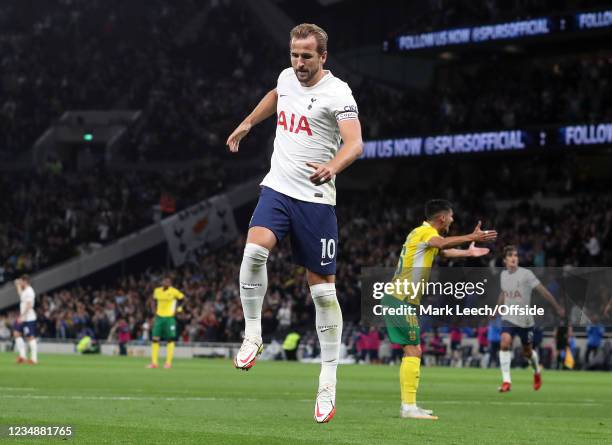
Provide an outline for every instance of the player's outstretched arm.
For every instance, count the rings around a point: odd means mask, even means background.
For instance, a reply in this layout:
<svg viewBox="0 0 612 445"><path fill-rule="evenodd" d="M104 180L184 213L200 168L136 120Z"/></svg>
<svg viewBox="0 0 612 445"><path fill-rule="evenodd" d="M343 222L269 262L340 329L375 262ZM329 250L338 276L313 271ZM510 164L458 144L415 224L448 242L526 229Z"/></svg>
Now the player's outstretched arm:
<svg viewBox="0 0 612 445"><path fill-rule="evenodd" d="M276 89L273 89L265 95L254 109L231 134L227 139L226 144L229 148L231 152L237 152L241 140L250 130L254 126L276 113L278 97Z"/></svg>
<svg viewBox="0 0 612 445"><path fill-rule="evenodd" d="M541 284L540 284L535 287L536 291L547 301L553 306L561 318L565 315L565 311L563 307L558 303L553 295Z"/></svg>
<svg viewBox="0 0 612 445"><path fill-rule="evenodd" d="M363 151L363 145L360 122L358 119L348 119L338 122L341 137L343 141L343 145L337 153L335 157L325 164L311 163L306 163L306 165L314 169L313 174L308 178L316 185L323 184L331 180L336 175L344 170L360 157Z"/></svg>
<svg viewBox="0 0 612 445"><path fill-rule="evenodd" d="M474 231L470 234L466 235L446 237L446 238L438 236L432 237L428 242L428 246L444 250L461 245L465 243L486 242L494 241L497 236L497 232L494 230L481 230L481 222L479 221Z"/></svg>
<svg viewBox="0 0 612 445"><path fill-rule="evenodd" d="M440 251L440 255L445 258L461 258L480 257L486 255L490 252L489 248L476 247L474 242L472 242L468 249L454 249L454 248L442 250Z"/></svg>

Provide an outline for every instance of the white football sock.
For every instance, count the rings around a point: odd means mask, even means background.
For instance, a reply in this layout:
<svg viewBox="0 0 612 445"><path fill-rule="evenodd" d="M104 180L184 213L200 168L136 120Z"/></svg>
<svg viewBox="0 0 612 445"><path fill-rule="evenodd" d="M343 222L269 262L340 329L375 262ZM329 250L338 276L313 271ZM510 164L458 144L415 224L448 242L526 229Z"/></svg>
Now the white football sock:
<svg viewBox="0 0 612 445"><path fill-rule="evenodd" d="M239 276L240 286L240 296L242 304L245 322L245 337L252 337L261 338L261 314L264 297L267 289L267 271L266 264L269 253L268 249L253 243L247 243L245 248Z"/></svg>
<svg viewBox="0 0 612 445"><path fill-rule="evenodd" d="M25 343L23 339L24 338L20 336L15 338L15 346L19 355L22 359L26 359L26 350Z"/></svg>
<svg viewBox="0 0 612 445"><path fill-rule="evenodd" d="M511 383L510 371L511 361L511 351L500 350L499 355L500 365L501 373L502 371L503 382Z"/></svg>
<svg viewBox="0 0 612 445"><path fill-rule="evenodd" d="M319 386L326 384L336 384L336 372L339 359L343 322L341 309L337 299L335 285L334 283L324 283L310 286L310 289L316 311L316 326L321 352L321 370L319 380Z"/></svg>
<svg viewBox="0 0 612 445"><path fill-rule="evenodd" d="M34 337L34 339L28 341L28 343L30 350L30 357L33 362L37 362L37 341Z"/></svg>
<svg viewBox="0 0 612 445"><path fill-rule="evenodd" d="M532 353L531 358L528 359L528 360L534 371L534 373L540 372L539 371L539 358L537 352L534 350L532 350Z"/></svg>

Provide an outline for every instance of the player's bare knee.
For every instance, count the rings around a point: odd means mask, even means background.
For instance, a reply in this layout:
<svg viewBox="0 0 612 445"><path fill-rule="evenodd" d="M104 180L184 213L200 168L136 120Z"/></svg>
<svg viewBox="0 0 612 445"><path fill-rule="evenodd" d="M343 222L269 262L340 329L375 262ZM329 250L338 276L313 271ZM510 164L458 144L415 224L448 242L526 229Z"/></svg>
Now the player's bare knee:
<svg viewBox="0 0 612 445"><path fill-rule="evenodd" d="M321 284L329 283L334 284L335 282L335 275L324 275L308 270L307 270L306 274L306 278L309 285L310 286Z"/></svg>
<svg viewBox="0 0 612 445"><path fill-rule="evenodd" d="M153 343L159 343L160 339L161 338L153 337L152 340Z"/></svg>
<svg viewBox="0 0 612 445"><path fill-rule="evenodd" d="M509 334L505 333L502 333L500 345L500 349L504 351L510 350L512 342L512 338Z"/></svg>
<svg viewBox="0 0 612 445"><path fill-rule="evenodd" d="M254 244L266 249L269 251L273 249L277 243L277 239L275 234L269 229L265 227L256 226L250 228L247 235L246 245Z"/></svg>
<svg viewBox="0 0 612 445"><path fill-rule="evenodd" d="M526 358L531 358L532 354L532 349L530 345L528 345L523 347L523 356Z"/></svg>

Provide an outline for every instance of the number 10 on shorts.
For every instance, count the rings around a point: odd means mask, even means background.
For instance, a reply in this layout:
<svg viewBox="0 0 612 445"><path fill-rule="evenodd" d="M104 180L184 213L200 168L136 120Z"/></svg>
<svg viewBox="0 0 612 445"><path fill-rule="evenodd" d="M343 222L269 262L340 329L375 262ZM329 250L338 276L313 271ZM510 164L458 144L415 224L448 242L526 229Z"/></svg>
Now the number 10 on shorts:
<svg viewBox="0 0 612 445"><path fill-rule="evenodd" d="M333 260L335 256L336 250L336 245L334 239L320 239L322 247L321 254L322 261L329 260Z"/></svg>

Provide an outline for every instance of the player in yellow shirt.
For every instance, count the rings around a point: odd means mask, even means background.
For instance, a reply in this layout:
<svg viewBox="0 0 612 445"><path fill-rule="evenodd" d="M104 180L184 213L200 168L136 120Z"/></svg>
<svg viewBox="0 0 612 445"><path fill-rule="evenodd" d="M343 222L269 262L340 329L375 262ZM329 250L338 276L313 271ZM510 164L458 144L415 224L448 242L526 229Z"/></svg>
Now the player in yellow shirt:
<svg viewBox="0 0 612 445"><path fill-rule="evenodd" d="M163 368L171 368L174 351L176 335L176 325L175 312L182 312L182 307L179 303L177 307L177 301L181 303L184 298L184 294L172 286L171 277L165 277L162 281L162 286L155 288L153 297L156 301L156 315L152 332L152 352L151 356L152 360L147 368L158 368L159 343L160 339L167 341L167 348L166 361Z"/></svg>
<svg viewBox="0 0 612 445"><path fill-rule="evenodd" d="M473 233L460 236L444 237L440 234L446 234L454 220L452 206L448 201L435 199L427 202L425 208L426 221L420 226L412 230L407 237L402 249L396 270L392 281L400 280L415 283L428 281L434 259L438 254L447 258L457 258L478 257L488 254L489 248L474 247L475 242L484 242L493 241L498 234L493 230L481 230L479 221ZM390 341L403 346L403 357L400 368L401 410L399 415L403 418L430 419L437 421L438 417L432 415L432 411L423 409L416 405L416 394L419 382L421 353L420 340L420 330L416 314L403 317L386 315L385 320ZM390 293L383 297L383 305L389 307L397 307L407 304L419 306L421 294L410 295ZM452 248L466 243L471 243L466 250Z"/></svg>

